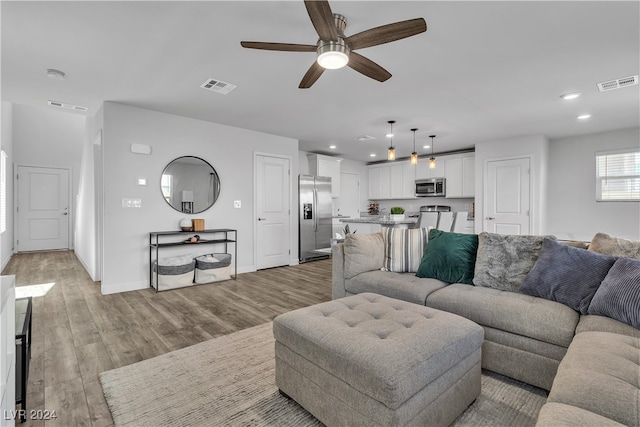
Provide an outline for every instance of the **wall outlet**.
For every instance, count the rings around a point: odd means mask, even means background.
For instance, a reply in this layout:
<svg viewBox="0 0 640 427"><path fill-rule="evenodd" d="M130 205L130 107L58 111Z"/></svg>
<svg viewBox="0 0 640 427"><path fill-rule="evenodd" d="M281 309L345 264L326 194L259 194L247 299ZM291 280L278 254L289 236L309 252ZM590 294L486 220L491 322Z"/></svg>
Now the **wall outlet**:
<svg viewBox="0 0 640 427"><path fill-rule="evenodd" d="M241 200L234 200L234 208L238 209L241 208Z"/></svg>
<svg viewBox="0 0 640 427"><path fill-rule="evenodd" d="M122 201L122 207L125 208L139 208L143 205L141 199L123 198Z"/></svg>

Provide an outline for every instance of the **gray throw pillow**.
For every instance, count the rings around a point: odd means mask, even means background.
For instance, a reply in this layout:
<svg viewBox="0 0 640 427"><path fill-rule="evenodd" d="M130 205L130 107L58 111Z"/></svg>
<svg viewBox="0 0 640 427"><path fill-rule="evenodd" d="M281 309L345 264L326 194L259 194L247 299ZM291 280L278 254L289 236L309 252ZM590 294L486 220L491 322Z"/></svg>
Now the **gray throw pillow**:
<svg viewBox="0 0 640 427"><path fill-rule="evenodd" d="M588 309L588 314L603 315L620 321L640 329L640 260L628 258L619 258L612 267L595 294Z"/></svg>
<svg viewBox="0 0 640 427"><path fill-rule="evenodd" d="M374 270L379 270L383 267L384 255L384 243L382 233L366 234L351 234L346 234L344 244L345 268L344 275L347 280L361 273Z"/></svg>
<svg viewBox="0 0 640 427"><path fill-rule="evenodd" d="M554 240L545 239L537 262L527 276L520 289L522 293L562 303L583 314L587 314L591 300L617 258L561 244Z"/></svg>
<svg viewBox="0 0 640 427"><path fill-rule="evenodd" d="M484 232L478 234L478 248L473 281L473 285L511 291L519 291L520 286L529 272L537 261L545 236L513 235L506 235ZM546 236L552 238L556 237Z"/></svg>

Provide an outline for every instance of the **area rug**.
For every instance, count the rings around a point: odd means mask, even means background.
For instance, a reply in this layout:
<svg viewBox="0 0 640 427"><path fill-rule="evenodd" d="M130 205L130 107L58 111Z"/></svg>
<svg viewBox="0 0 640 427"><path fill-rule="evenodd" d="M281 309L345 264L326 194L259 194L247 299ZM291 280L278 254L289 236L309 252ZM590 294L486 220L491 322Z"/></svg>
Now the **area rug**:
<svg viewBox="0 0 640 427"><path fill-rule="evenodd" d="M130 365L101 373L100 379L106 400L116 426L323 426L295 402L280 395L275 384L274 341L271 322ZM481 396L455 421L454 426L531 426L535 424L537 413L546 400L546 393L542 390L499 375L483 371Z"/></svg>

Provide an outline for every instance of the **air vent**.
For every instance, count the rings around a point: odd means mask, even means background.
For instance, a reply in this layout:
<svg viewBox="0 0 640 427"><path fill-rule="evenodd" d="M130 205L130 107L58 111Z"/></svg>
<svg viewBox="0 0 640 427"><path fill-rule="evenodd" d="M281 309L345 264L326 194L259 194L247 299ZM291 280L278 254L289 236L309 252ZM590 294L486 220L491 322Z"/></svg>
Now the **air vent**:
<svg viewBox="0 0 640 427"><path fill-rule="evenodd" d="M48 105L51 106L59 108L69 109L71 110L84 112L88 111L88 107L79 106L71 104L59 102L57 101L48 100Z"/></svg>
<svg viewBox="0 0 640 427"><path fill-rule="evenodd" d="M360 141L365 141L374 140L375 138L375 137L367 135L361 135L363 136L358 136L353 139Z"/></svg>
<svg viewBox="0 0 640 427"><path fill-rule="evenodd" d="M202 88L215 92L227 95L231 91L238 86L228 83L215 79L210 78L201 85Z"/></svg>
<svg viewBox="0 0 640 427"><path fill-rule="evenodd" d="M638 75L633 76L602 82L597 84L599 91L602 92L621 88L629 86L638 85Z"/></svg>

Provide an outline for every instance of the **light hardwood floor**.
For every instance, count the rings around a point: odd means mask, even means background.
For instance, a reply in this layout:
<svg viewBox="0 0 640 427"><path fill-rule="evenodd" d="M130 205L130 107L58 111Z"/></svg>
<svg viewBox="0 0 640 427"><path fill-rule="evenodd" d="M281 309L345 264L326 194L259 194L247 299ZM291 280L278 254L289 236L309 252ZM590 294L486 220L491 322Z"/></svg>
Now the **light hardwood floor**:
<svg viewBox="0 0 640 427"><path fill-rule="evenodd" d="M156 293L151 289L101 296L99 283L93 283L71 250L15 254L1 274L16 274L16 287L53 283L53 287L43 296L33 298L32 352L26 409L55 411L57 418L49 421L29 420L20 426L111 426L112 422L98 378L100 372L130 364L239 330L264 323L285 312L331 299L331 260L322 260L291 267L282 267L237 275L239 279Z"/></svg>

